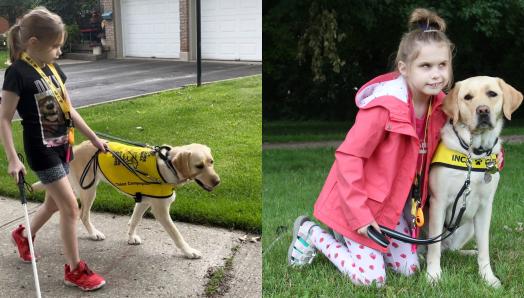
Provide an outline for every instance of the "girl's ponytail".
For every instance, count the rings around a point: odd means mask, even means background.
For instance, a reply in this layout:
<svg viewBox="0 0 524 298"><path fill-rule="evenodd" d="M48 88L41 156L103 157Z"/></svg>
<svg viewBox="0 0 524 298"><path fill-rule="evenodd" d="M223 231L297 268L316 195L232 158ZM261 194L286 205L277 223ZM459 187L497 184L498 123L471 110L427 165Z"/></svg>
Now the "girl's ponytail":
<svg viewBox="0 0 524 298"><path fill-rule="evenodd" d="M15 61L19 59L20 53L23 51L22 44L20 36L20 27L19 23L17 23L10 28L7 34L7 43L9 55L9 59L8 64L10 63L14 63Z"/></svg>

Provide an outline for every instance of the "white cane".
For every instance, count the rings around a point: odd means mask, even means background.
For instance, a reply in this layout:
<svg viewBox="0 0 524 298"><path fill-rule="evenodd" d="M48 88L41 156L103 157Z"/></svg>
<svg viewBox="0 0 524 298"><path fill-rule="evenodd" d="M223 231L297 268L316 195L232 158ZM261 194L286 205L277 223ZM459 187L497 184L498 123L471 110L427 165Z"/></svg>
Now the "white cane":
<svg viewBox="0 0 524 298"><path fill-rule="evenodd" d="M36 289L37 293L36 293L38 298L41 298L41 295L39 282L34 251L31 232L30 225L29 217L27 209L27 201L25 191L25 183L24 176L22 171L20 171L18 177L18 187L20 192L22 205L23 205L25 214L26 226L31 257L31 260Z"/></svg>

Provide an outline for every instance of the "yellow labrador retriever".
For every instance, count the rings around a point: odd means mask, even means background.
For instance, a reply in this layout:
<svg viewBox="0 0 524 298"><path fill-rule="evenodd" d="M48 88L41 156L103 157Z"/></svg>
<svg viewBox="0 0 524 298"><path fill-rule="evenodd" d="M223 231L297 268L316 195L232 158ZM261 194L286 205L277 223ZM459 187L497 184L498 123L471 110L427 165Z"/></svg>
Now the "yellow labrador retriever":
<svg viewBox="0 0 524 298"><path fill-rule="evenodd" d="M503 124L503 116L511 120L511 115L522 103L523 95L518 91L499 78L481 76L470 78L457 83L444 100L443 111L451 118L451 123L447 123L441 131L442 143L451 150L467 155L470 149L472 159L480 160L492 157L501 151L501 143L499 137ZM500 281L494 274L490 265L489 252L489 232L492 208L492 204L499 180L499 172L490 174L482 171L471 171L471 192L467 198L465 211L459 227L452 236L440 242L428 246L427 257L427 279L432 282L437 282L441 276L440 258L442 249L459 250L474 236L477 243L479 272L483 279L490 285L494 287L500 287ZM433 165L429 175L430 198L429 217L429 238L433 237L441 234L445 225L450 225L452 206L458 193L466 179L466 171L445 166ZM462 197L459 201L457 211L462 203Z"/></svg>
<svg viewBox="0 0 524 298"><path fill-rule="evenodd" d="M119 159L110 153L96 155L97 150L88 140L74 147L74 159L70 164L69 180L81 202L81 219L92 240L105 240L105 235L94 227L90 219L90 209L96 196L96 189L100 180L110 184L126 195L135 197L136 203L128 226L128 243L132 245L141 244L141 239L136 233L136 228L144 214L150 207L155 217L187 258L201 258L201 253L188 245L174 224L169 214L170 206L175 199L174 187L189 181L194 181L205 190L210 191L220 183L220 179L214 169L212 153L207 146L199 144L192 144L178 147L162 146L160 150L153 150L137 153L119 151ZM139 168L138 163L150 158L157 163L152 167L157 177L140 169L130 174L129 168L121 172L109 173L114 169L121 168L124 162L133 169ZM101 166L93 177L93 171L85 171L85 179L81 186L81 177L86 167L90 170L92 158L97 158L96 163ZM32 185L35 190L42 190L43 186L40 181ZM126 184L121 181L125 175L131 176ZM102 167L103 163L108 163L107 170ZM112 143L116 146L125 146L118 143ZM161 188L155 188L157 183ZM105 162L101 158L110 160ZM111 175L118 177L112 179ZM121 180L115 182L117 178Z"/></svg>

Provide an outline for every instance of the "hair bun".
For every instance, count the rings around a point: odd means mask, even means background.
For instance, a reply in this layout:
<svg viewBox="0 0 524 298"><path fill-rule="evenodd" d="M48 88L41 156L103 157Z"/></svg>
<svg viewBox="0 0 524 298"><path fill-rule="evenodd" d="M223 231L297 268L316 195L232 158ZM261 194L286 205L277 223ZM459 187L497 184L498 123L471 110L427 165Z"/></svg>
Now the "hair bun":
<svg viewBox="0 0 524 298"><path fill-rule="evenodd" d="M422 30L437 30L445 33L446 28L446 24L444 20L434 12L427 9L421 8L416 8L411 14L409 20L408 27L410 31L419 29Z"/></svg>

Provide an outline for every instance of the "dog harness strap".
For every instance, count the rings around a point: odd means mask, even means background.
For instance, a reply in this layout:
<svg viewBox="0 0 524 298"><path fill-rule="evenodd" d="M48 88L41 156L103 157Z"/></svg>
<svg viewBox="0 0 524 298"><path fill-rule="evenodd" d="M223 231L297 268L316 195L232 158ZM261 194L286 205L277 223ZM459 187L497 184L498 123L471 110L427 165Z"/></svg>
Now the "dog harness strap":
<svg viewBox="0 0 524 298"><path fill-rule="evenodd" d="M171 149L171 147L166 146L162 146L155 149L158 155L164 162L168 168L173 174L175 177L181 181L183 180L178 174L176 170L172 164L168 157L169 152ZM166 150L166 154L162 153L163 148L164 149ZM164 179L161 175L162 179Z"/></svg>
<svg viewBox="0 0 524 298"><path fill-rule="evenodd" d="M431 166L437 165L460 170L467 171L467 155L450 149L441 142L438 146L431 162ZM482 158L472 159L472 171L480 172L484 172L490 168L490 160L497 161L497 154L491 154Z"/></svg>
<svg viewBox="0 0 524 298"><path fill-rule="evenodd" d="M138 192L133 196L133 197L135 201L135 203L139 203L142 202L142 193Z"/></svg>

